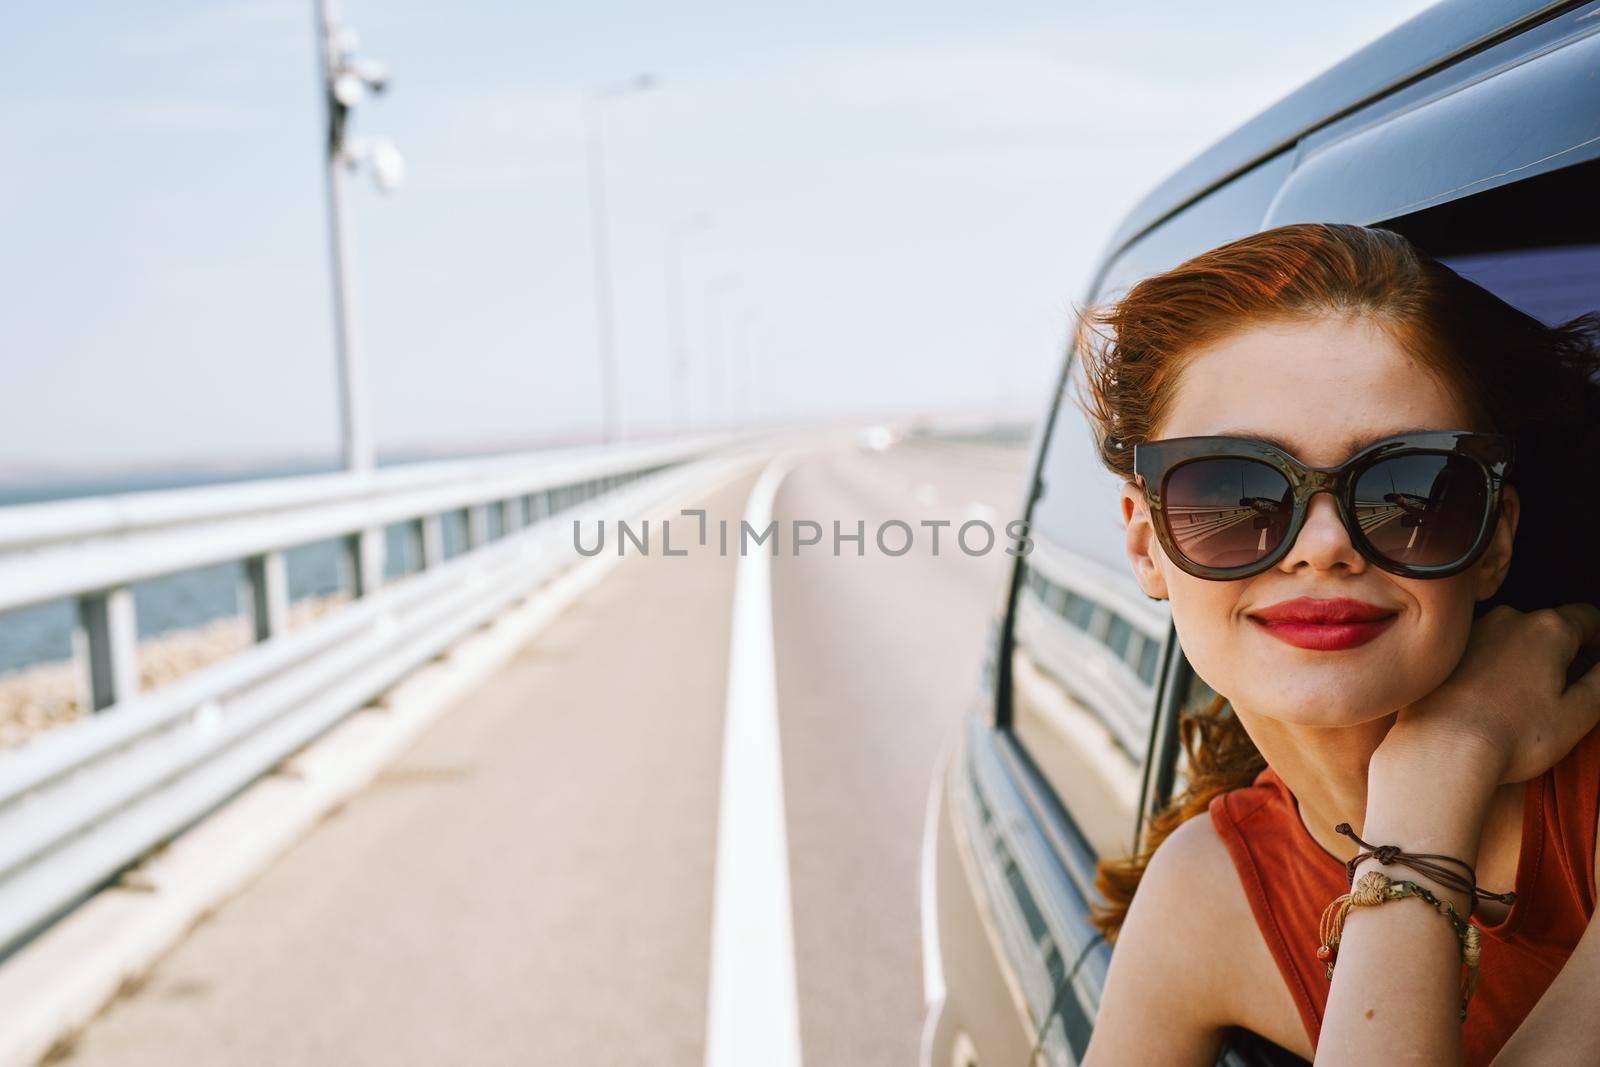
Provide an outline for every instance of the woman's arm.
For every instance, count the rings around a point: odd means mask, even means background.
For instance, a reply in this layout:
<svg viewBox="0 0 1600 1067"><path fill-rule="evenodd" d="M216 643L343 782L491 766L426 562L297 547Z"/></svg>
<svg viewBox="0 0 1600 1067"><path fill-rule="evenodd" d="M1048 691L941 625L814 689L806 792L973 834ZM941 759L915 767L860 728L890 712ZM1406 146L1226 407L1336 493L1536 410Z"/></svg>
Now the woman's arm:
<svg viewBox="0 0 1600 1067"><path fill-rule="evenodd" d="M1298 1035L1303 1046L1309 1044L1277 977L1276 966L1255 924L1227 850L1208 819L1202 815L1182 825L1157 849L1139 885L1115 946L1084 1067L1119 1067L1128 1063L1208 1067L1216 1062L1227 1027L1241 1024L1285 1043ZM1286 1006L1288 1034L1267 1015L1275 1006Z"/></svg>
<svg viewBox="0 0 1600 1067"><path fill-rule="evenodd" d="M1459 1017L1462 969L1460 940L1446 919L1421 900L1402 899L1373 907L1353 908L1346 921L1317 1050L1317 1065L1388 1063L1459 1065L1462 1060ZM1466 750L1380 749L1369 771L1368 801L1362 837L1375 843L1398 843L1408 852L1445 854L1474 864L1482 825L1500 772L1493 754ZM1423 885L1465 917L1470 903L1465 893L1453 891L1412 870L1367 861L1356 869L1357 878L1371 869Z"/></svg>
<svg viewBox="0 0 1600 1067"><path fill-rule="evenodd" d="M1554 765L1600 720L1600 667L1567 686L1567 672L1579 650L1600 635L1600 610L1588 604L1523 614L1499 607L1479 620L1461 664L1443 686L1402 713L1371 761L1363 837L1377 844L1396 843L1407 851L1443 853L1473 863L1492 794L1501 783L1525 781ZM1460 1064L1460 944L1449 924L1430 908L1410 899L1352 910L1346 924L1317 1051L1317 1065L1403 1061L1422 1064ZM1555 1041L1600 1045L1600 1017L1591 1011L1560 1016L1561 1007L1600 972L1600 948L1589 947L1570 961L1578 966L1569 982L1565 969L1550 992L1560 997L1547 1012L1543 1000L1530 1017L1537 1027L1513 1041L1519 1055L1549 1053ZM1408 869L1384 868L1369 859L1356 873L1380 869L1390 876L1419 882L1466 915L1467 897Z"/></svg>
<svg viewBox="0 0 1600 1067"><path fill-rule="evenodd" d="M1600 987L1600 923L1592 918L1576 948L1554 981L1493 1062L1495 1067L1522 1067L1526 1065L1600 1064L1600 1026L1595 1018L1596 989Z"/></svg>

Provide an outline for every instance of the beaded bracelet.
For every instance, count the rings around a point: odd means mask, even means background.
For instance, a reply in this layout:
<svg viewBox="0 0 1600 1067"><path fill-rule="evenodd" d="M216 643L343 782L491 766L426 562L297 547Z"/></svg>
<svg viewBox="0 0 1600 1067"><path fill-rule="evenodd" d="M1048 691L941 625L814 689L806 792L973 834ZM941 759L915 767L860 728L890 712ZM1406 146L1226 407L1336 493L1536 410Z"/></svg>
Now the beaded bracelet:
<svg viewBox="0 0 1600 1067"><path fill-rule="evenodd" d="M1316 957L1325 963L1325 976L1331 981L1345 921L1352 907L1373 906L1408 897L1416 897L1429 905L1450 923L1460 942L1464 972L1461 985L1462 995L1460 1018L1465 1019L1468 1004L1477 984L1481 947L1478 928L1459 915L1451 904L1415 882L1392 880L1380 872L1370 871L1362 875L1351 892L1338 897L1325 908L1319 923L1320 946Z"/></svg>

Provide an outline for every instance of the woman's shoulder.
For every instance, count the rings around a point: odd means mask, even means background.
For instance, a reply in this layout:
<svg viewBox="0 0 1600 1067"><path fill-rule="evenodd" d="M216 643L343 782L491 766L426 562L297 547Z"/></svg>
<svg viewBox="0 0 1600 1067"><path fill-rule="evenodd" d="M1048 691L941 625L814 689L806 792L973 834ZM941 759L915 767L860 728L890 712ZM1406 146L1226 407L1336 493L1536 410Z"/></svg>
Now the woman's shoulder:
<svg viewBox="0 0 1600 1067"><path fill-rule="evenodd" d="M1147 877L1161 878L1191 882L1198 876L1232 874L1232 863L1224 841L1212 819L1196 817L1184 821L1161 843L1152 856Z"/></svg>
<svg viewBox="0 0 1600 1067"><path fill-rule="evenodd" d="M1160 927L1186 973L1216 975L1219 967L1230 969L1240 963L1240 956L1224 950L1245 940L1259 942L1254 919L1226 843L1210 819L1197 817L1187 820L1169 835L1155 851L1130 909L1129 923ZM1263 944L1260 949L1271 973L1270 959ZM1174 929L1183 929L1185 937L1173 937Z"/></svg>
<svg viewBox="0 0 1600 1067"><path fill-rule="evenodd" d="M1196 816L1183 823L1155 849L1130 909L1115 955L1136 944L1134 955L1161 975L1162 992L1206 1023L1217 1027L1242 1026L1282 1043L1296 1041L1302 1033L1292 1000L1283 986L1275 962L1259 930L1226 842L1211 819Z"/></svg>
<svg viewBox="0 0 1600 1067"><path fill-rule="evenodd" d="M1235 882L1226 848L1206 819L1196 817L1181 824L1152 852L1116 939L1106 991L1112 1006L1138 1004L1138 1015L1170 1018L1174 1026L1195 1035L1216 1034L1237 1022L1225 995L1231 983L1217 980L1219 968L1232 968L1234 960L1222 947L1243 931L1249 914L1239 915L1232 903L1228 885Z"/></svg>

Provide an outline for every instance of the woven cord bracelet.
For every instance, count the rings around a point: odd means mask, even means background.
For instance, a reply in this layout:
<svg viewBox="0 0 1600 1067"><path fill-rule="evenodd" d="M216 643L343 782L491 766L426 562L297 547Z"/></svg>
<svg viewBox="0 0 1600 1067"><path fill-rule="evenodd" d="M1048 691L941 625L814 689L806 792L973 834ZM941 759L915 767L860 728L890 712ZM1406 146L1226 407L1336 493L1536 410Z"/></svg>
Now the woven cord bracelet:
<svg viewBox="0 0 1600 1067"><path fill-rule="evenodd" d="M1406 852L1396 845L1374 846L1363 840L1355 833L1349 823L1341 823L1334 827L1335 832L1347 837L1366 850L1357 854L1346 863L1348 879L1353 885L1358 865L1370 858L1385 866L1393 865L1405 867L1434 880L1441 886L1466 894L1469 900L1468 917L1475 911L1479 899L1495 900L1509 905L1515 902L1515 892L1495 893L1480 889L1477 884L1474 866L1461 859L1443 854L1418 854ZM1466 873L1460 873L1442 864L1454 864Z"/></svg>
<svg viewBox="0 0 1600 1067"><path fill-rule="evenodd" d="M1415 882L1391 880L1380 872L1370 871L1363 874L1350 893L1343 894L1331 901L1322 914L1319 924L1320 945L1315 955L1324 963L1324 975L1331 981L1345 922L1351 908L1374 906L1409 897L1415 897L1425 902L1449 922L1460 943L1461 959L1464 970L1461 982L1461 1002L1459 1018L1465 1020L1468 1005L1477 984L1481 947L1478 929L1459 915L1451 904Z"/></svg>

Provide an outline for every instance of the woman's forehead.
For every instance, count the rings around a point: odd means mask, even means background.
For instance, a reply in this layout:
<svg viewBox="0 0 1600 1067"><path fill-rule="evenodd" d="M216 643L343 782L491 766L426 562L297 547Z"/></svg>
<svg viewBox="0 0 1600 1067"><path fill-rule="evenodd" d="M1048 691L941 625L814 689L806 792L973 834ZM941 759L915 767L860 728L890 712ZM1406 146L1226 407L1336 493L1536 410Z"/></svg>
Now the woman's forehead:
<svg viewBox="0 0 1600 1067"><path fill-rule="evenodd" d="M1387 334L1368 322L1331 318L1265 325L1234 333L1188 355L1157 436L1222 435L1256 437L1279 445L1310 464L1335 464L1371 440L1415 429L1466 428L1470 417L1461 401L1428 369L1409 356Z"/></svg>

